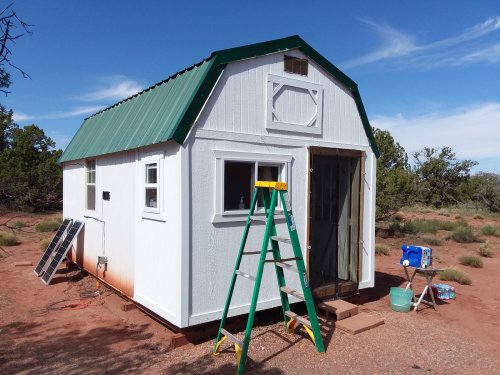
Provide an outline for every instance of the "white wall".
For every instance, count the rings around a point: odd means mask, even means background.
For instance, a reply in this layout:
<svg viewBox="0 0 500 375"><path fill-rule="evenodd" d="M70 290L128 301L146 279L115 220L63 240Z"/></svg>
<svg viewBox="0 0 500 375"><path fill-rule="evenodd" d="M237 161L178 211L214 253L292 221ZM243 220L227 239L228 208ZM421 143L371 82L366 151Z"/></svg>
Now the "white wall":
<svg viewBox="0 0 500 375"><path fill-rule="evenodd" d="M182 205L183 189L181 181L181 147L177 144L172 142L157 146L152 146L138 151L137 174L137 193L135 201L136 214L134 224L137 234L135 240L135 288L134 299L177 326L182 326L181 305L181 287L182 266L181 262L182 234ZM144 177L144 162L159 162L160 200L160 214L156 216L145 214L143 209L144 195L143 181Z"/></svg>

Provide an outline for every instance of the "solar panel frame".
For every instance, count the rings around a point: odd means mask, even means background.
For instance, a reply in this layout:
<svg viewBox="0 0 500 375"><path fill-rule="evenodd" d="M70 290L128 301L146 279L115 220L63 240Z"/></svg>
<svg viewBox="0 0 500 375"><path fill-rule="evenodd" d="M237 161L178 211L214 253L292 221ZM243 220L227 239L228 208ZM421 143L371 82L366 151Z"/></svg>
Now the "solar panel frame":
<svg viewBox="0 0 500 375"><path fill-rule="evenodd" d="M34 270L34 272L39 278L43 274L48 261L53 252L58 248L63 239L64 234L66 233L68 228L72 223L73 219L69 219L65 218L62 223L58 229L51 242L48 246L37 265Z"/></svg>
<svg viewBox="0 0 500 375"><path fill-rule="evenodd" d="M49 284L62 261L68 252L73 242L81 230L84 226L84 222L79 221L75 221L69 230L67 235L62 243L54 254L54 257L41 278L43 283L49 286Z"/></svg>

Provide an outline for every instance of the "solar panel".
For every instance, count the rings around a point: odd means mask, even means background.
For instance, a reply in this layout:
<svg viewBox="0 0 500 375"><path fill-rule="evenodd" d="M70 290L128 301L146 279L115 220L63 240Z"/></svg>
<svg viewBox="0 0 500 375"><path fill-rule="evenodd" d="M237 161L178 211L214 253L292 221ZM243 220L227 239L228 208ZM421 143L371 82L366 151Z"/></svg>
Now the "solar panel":
<svg viewBox="0 0 500 375"><path fill-rule="evenodd" d="M73 242L84 225L84 223L80 221L75 221L69 230L67 235L62 243L55 252L52 260L44 273L43 272L42 280L47 286L53 277L53 275L68 252Z"/></svg>
<svg viewBox="0 0 500 375"><path fill-rule="evenodd" d="M61 242L63 237L67 230L68 226L72 223L72 219L64 219L64 220L58 229L55 235L42 256L35 269L34 272L37 276L41 276L43 272L47 262L49 260L50 256L59 245Z"/></svg>

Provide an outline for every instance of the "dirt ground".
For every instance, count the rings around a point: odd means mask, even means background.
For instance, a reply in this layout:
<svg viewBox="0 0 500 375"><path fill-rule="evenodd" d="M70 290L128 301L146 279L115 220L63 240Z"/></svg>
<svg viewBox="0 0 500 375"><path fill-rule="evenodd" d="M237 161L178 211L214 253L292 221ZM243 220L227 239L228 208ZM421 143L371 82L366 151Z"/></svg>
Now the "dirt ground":
<svg viewBox="0 0 500 375"><path fill-rule="evenodd" d="M443 246L433 246L435 267L453 266L465 270L472 277L472 285L464 286L447 281L456 288L457 300L440 302L437 312L427 307L418 312L398 313L389 308L389 287L404 285L404 271L398 264L402 243L419 243L418 238L377 238L377 242L391 247L391 255L376 257L376 287L364 291L350 301L358 304L361 310L385 319L384 325L357 335L351 335L332 327L331 322L324 322L326 353L319 355L302 329L293 335L285 335L278 310L258 314L256 319L259 324L253 332L246 373L273 374L330 374L334 373L433 374L500 374L500 295L497 289L500 284L500 237L483 236L495 253L494 258L483 258L484 267L476 269L458 265L458 256L466 254L477 254L480 244L459 244L445 238L450 234L440 230L436 236L443 239ZM34 232L34 225L48 216L11 214L0 215L0 224L21 219L29 225L16 233L22 244L0 250L0 374L92 374L115 373L176 374L233 374L236 370L234 349L225 343L220 356L211 356L213 339L172 349L179 336L138 309L123 311L124 300L101 285L101 295L93 296L97 286L94 278L62 266L48 287L32 272L41 255L39 241L50 235ZM474 219L472 215L465 218L477 230L487 223L500 225L500 217L488 217ZM408 212L403 215L408 218L421 217L454 220L454 216L446 217L433 213ZM214 325L197 328L197 337L213 337ZM15 262L30 261L34 266L14 266ZM240 320L235 320L236 332L244 329ZM416 289L424 287L420 280Z"/></svg>

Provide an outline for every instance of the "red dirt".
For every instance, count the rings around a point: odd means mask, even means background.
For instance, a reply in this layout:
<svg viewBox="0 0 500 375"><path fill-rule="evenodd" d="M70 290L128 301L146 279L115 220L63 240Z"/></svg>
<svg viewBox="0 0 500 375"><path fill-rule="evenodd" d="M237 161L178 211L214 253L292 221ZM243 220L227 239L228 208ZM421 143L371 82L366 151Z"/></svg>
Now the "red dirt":
<svg viewBox="0 0 500 375"><path fill-rule="evenodd" d="M500 314L500 300L497 288L500 280L500 238L491 236L487 239L496 255L492 258L483 258L484 267L477 269L457 265L459 255L477 253L480 244L459 244L445 239L443 246L433 246L435 266L442 267L452 266L465 270L473 278L471 287L448 282L456 288L457 300L441 302L437 311L424 307L420 312L404 314L393 312L389 306L389 287L404 285L404 271L398 264L402 243L419 243L418 238L377 238L377 243L387 244L391 250L390 256L376 256L376 288L362 291L360 296L352 299L363 311L385 319L386 324L355 336L331 328L327 338L327 352L324 356L317 355L304 333L288 336L282 333L282 323L265 312L256 316L261 325L254 330L247 368L250 373L280 374L285 373L416 373L423 371L434 373L493 373L500 368ZM210 356L213 341L171 350L170 343L175 334L139 310L121 311L124 300L101 286L102 295L94 298L82 298L82 294L97 290L95 280L89 276L82 276L78 270L69 271L62 265L49 287L45 286L33 272L34 266L14 266L14 262L29 261L36 265L41 255L39 241L48 235L34 232L34 225L48 216L31 214L9 221L24 220L29 226L16 232L22 243L16 246L0 249L0 305L0 374L23 373L141 373L210 374L235 372L234 351L227 344L219 357ZM487 223L500 224L500 217L480 219L466 218L477 230ZM426 213L424 217L445 220L455 219ZM0 225L16 214L0 215ZM441 230L437 236L444 239L448 234ZM405 217L416 217L416 213L407 213ZM200 327L201 332L215 327ZM424 287L419 280L415 289ZM412 354L404 357L409 350Z"/></svg>

